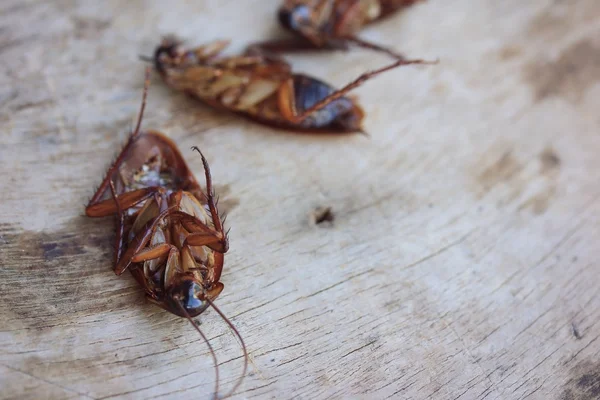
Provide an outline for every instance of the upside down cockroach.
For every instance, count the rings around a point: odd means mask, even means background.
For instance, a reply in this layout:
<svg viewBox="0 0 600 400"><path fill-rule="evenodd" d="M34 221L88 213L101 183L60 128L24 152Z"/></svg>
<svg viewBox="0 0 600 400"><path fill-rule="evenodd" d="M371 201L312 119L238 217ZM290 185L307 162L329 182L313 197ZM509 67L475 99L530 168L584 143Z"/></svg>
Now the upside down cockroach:
<svg viewBox="0 0 600 400"><path fill-rule="evenodd" d="M405 65L431 63L423 60L400 60L382 68L362 75L341 89L336 90L326 83L306 75L293 73L289 64L278 57L264 52L257 48L251 48L244 56L226 57L218 57L219 53L228 45L228 41L216 41L187 51L175 38L165 38L160 46L156 49L153 60L156 69L169 86L182 91L214 107L231 111L272 127L301 131L316 131L338 133L363 132L362 125L364 113L361 107L345 94L366 81L386 71Z"/></svg>
<svg viewBox="0 0 600 400"><path fill-rule="evenodd" d="M213 302L225 287L219 282L224 262L224 254L228 249L228 236L223 227L224 222L218 212L208 162L197 147L192 148L200 153L205 173L206 189L204 193L173 142L159 132L153 131L140 132L140 128L146 101L150 72L147 68L143 99L136 127L86 208L86 216L93 217L117 216L117 229L114 271L118 276L128 269L145 291L147 297L151 302L176 315L188 319L207 344L214 361L216 374L215 397L218 396L219 375L216 355L207 338L192 319L211 307L219 314L240 340L244 354L244 368L241 377L226 397L232 394L239 386L247 369L247 351L241 335Z"/></svg>
<svg viewBox="0 0 600 400"><path fill-rule="evenodd" d="M397 59L403 59L404 57L385 47L360 39L356 35L366 24L386 18L394 12L423 0L285 0L278 12L278 18L282 27L296 36L296 40L278 40L259 43L254 46L273 52L290 52L314 49L330 49L347 50L351 44L385 53Z"/></svg>

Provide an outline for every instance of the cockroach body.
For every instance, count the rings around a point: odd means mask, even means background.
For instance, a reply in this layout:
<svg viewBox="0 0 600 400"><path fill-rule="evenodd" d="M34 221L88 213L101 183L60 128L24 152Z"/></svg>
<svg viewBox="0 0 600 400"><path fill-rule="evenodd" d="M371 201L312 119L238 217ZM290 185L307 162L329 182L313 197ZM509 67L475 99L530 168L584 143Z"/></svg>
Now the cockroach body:
<svg viewBox="0 0 600 400"><path fill-rule="evenodd" d="M219 109L225 109L273 127L298 131L342 133L363 132L362 123L364 112L354 99L347 97L346 93L379 74L403 65L428 63L421 60L401 60L377 70L362 75L357 79L339 90L315 78L306 75L294 73L288 63L276 56L254 47L242 56L228 57L218 57L219 53L228 45L228 41L217 41L189 50L185 49L180 42L172 38L165 38L154 54L153 62L156 69L167 84Z"/></svg>
<svg viewBox="0 0 600 400"><path fill-rule="evenodd" d="M205 297L213 301L224 287L219 281L223 263L223 254L227 249L227 238L222 231L219 215L207 213L200 199L206 204L210 201L204 195L173 142L158 132L149 131L140 133L131 139L123 150L113 171L107 177L86 209L87 216L100 217L117 214L120 219L117 243L117 260L114 271L118 276L128 269L145 290L150 300L165 309L177 315L185 317L175 298L180 297L187 313L193 318L209 307ZM110 184L114 187L115 197L113 199Z"/></svg>
<svg viewBox="0 0 600 400"><path fill-rule="evenodd" d="M86 216L93 217L117 216L117 231L114 270L118 276L128 269L140 285L144 288L147 298L153 303L178 316L187 318L208 344L216 366L216 357L210 343L191 318L198 316L210 306L215 309L240 339L245 354L244 375L248 356L241 336L232 324L213 303L224 287L220 280L225 254L228 249L228 237L217 209L208 162L199 150L205 171L206 189L204 193L174 143L162 134L154 131L140 132L141 123L149 79L148 68L142 105L137 126L86 208ZM215 397L218 392L218 370ZM238 387L240 380L231 393Z"/></svg>
<svg viewBox="0 0 600 400"><path fill-rule="evenodd" d="M387 17L397 11L422 0L285 0L278 12L278 18L281 26L295 35L297 40L280 40L265 42L254 45L272 52L289 52L313 49L330 49L347 50L351 44L385 53L397 59L403 59L403 56L387 48L359 39L356 35L364 26Z"/></svg>

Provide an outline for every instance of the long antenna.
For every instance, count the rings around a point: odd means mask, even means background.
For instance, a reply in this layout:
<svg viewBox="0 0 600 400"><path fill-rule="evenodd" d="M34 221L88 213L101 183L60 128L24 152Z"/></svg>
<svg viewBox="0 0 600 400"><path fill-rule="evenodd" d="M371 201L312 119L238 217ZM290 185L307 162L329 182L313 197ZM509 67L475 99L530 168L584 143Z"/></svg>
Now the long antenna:
<svg viewBox="0 0 600 400"><path fill-rule="evenodd" d="M219 399L218 393L219 387L219 374L218 363L215 352L208 339L203 333L179 301L176 301L176 303L185 316L192 325L201 336L207 345L210 351L213 361L215 368L215 373L216 377L215 384L215 390L214 399L217 400Z"/></svg>
<svg viewBox="0 0 600 400"><path fill-rule="evenodd" d="M240 377L234 386L222 399L229 397L236 391L241 384L246 374L248 363L248 354L246 346L241 335L232 323L221 311L208 297L205 297L206 300L210 305L221 317L228 325L241 342L241 346L244 354L244 365L242 373Z"/></svg>
<svg viewBox="0 0 600 400"><path fill-rule="evenodd" d="M140 110L136 127L132 135L133 138L138 135L140 129L143 116L146 104L147 95L150 82L150 77L151 67L147 67L145 71L145 77L143 95L142 102Z"/></svg>
<svg viewBox="0 0 600 400"><path fill-rule="evenodd" d="M344 96L348 92L360 86L364 83L380 74L404 65L419 64L437 64L439 61L429 61L417 59L413 60L400 59L400 60L380 68L363 74L342 88L333 92L304 111L300 115L295 115L291 118L291 122L299 123L305 120L310 114L323 108L332 102Z"/></svg>

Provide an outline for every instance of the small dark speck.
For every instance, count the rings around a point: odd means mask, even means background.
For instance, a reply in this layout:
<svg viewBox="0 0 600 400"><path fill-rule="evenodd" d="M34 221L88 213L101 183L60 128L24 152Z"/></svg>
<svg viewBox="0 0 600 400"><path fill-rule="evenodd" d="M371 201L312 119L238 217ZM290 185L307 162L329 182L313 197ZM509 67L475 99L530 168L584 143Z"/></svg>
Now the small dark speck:
<svg viewBox="0 0 600 400"><path fill-rule="evenodd" d="M573 256L571 261L574 263L578 261L578 257L577 256Z"/></svg>
<svg viewBox="0 0 600 400"><path fill-rule="evenodd" d="M557 261L560 261L561 259L560 255L556 255L555 258Z"/></svg>
<svg viewBox="0 0 600 400"><path fill-rule="evenodd" d="M433 208L434 204L433 206L433 203L429 203L428 206L429 208Z"/></svg>
<svg viewBox="0 0 600 400"><path fill-rule="evenodd" d="M545 170L546 169L551 169L559 167L561 163L561 161L559 157L552 149L548 148L547 147L540 155L540 159Z"/></svg>
<svg viewBox="0 0 600 400"><path fill-rule="evenodd" d="M275 362L275 361L274 357L272 360L271 358L271 362Z"/></svg>
<svg viewBox="0 0 600 400"><path fill-rule="evenodd" d="M331 207L317 207L311 214L311 219L315 225L319 225L328 222L330 225L333 224L335 217Z"/></svg>
<svg viewBox="0 0 600 400"><path fill-rule="evenodd" d="M582 337L575 323L571 323L571 327L573 336L578 340L582 339Z"/></svg>

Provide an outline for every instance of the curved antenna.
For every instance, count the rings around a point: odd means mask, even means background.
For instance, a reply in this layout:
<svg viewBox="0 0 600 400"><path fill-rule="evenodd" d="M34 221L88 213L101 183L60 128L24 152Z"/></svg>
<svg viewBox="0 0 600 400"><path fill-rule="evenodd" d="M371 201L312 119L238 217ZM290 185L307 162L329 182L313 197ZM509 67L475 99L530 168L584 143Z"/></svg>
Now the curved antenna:
<svg viewBox="0 0 600 400"><path fill-rule="evenodd" d="M401 59L380 68L363 74L342 88L331 93L311 106L300 114L296 114L290 118L291 122L298 124L305 120L307 118L314 112L320 110L332 102L346 95L346 93L360 86L367 81L379 75L388 71L405 65L420 64L429 65L438 63L438 60L434 61L430 61L418 59L411 60Z"/></svg>
<svg viewBox="0 0 600 400"><path fill-rule="evenodd" d="M136 127L132 134L132 138L138 135L140 129L143 116L146 104L147 94L150 83L150 75L151 67L147 67L145 71L145 77L143 95L142 102L140 110Z"/></svg>
<svg viewBox="0 0 600 400"><path fill-rule="evenodd" d="M215 392L214 399L219 399L218 393L219 387L219 374L218 363L215 352L208 339L203 333L188 313L180 302L176 301L175 303L177 304L182 312L188 320L193 326L200 335L207 345L210 351L213 361L215 368L215 373L216 377L215 384Z"/></svg>
<svg viewBox="0 0 600 400"><path fill-rule="evenodd" d="M241 384L246 374L248 363L248 358L249 360L247 349L243 339L241 335L238 331L233 324L213 302L207 297L205 297L206 300L210 305L221 317L227 324L241 342L241 346L244 354L244 365L242 373L240 377L234 386L225 396L220 398L223 399L231 396L238 388Z"/></svg>

